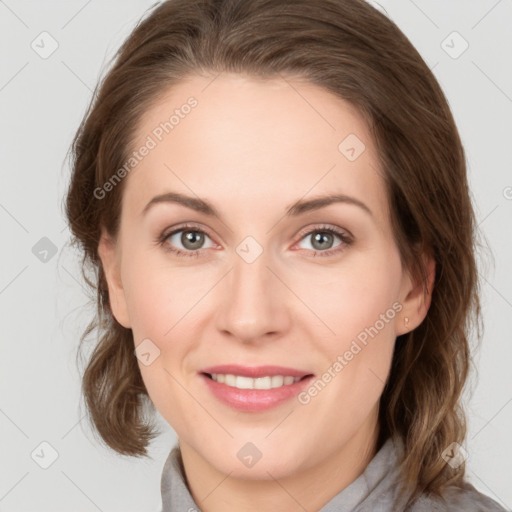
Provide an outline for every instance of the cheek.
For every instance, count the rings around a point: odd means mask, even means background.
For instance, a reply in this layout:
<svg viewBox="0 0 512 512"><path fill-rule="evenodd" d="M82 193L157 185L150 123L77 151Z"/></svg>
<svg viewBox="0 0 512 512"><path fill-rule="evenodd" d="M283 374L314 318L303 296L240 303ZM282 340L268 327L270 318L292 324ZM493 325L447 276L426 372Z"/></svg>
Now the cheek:
<svg viewBox="0 0 512 512"><path fill-rule="evenodd" d="M191 270L177 267L171 268L161 254L139 254L132 252L125 262L123 267L126 299L135 340L136 342L142 338L154 338L156 343L166 338L169 332L180 322L189 320L188 312L192 310L204 294L208 281L206 277L199 279Z"/></svg>
<svg viewBox="0 0 512 512"><path fill-rule="evenodd" d="M130 276L125 290L127 302L135 343L137 344L144 338L149 338L157 342L172 325L170 323L173 319L166 313L172 310L172 295L169 288L165 286L163 282L157 279L154 271L141 265L130 271Z"/></svg>
<svg viewBox="0 0 512 512"><path fill-rule="evenodd" d="M398 301L400 287L401 265L398 253L391 250L379 252L383 256L361 258L354 264L333 273L329 279L325 279L310 297L318 315L333 332L315 339L316 348L325 356L325 368L317 386L320 390L325 385L324 405L343 404L342 408L335 413L342 421L352 417L351 424L355 425L362 420L378 402L388 376L396 338L395 329L396 317L403 307Z"/></svg>
<svg viewBox="0 0 512 512"><path fill-rule="evenodd" d="M190 355L194 354L200 339L202 305L201 300L210 288L212 280L202 273L199 279L197 270L181 268L170 268L169 264L162 260L161 255L141 254L133 250L123 264L125 289L135 348L144 342L157 357L148 367L139 360L139 367L150 396L160 410L160 403L164 409L169 393L178 396L182 390L173 376L182 381L184 370L190 370Z"/></svg>
<svg viewBox="0 0 512 512"><path fill-rule="evenodd" d="M182 369L186 367L190 351L194 349L195 340L200 338L193 333L193 307L204 294L204 289L199 290L194 281L181 269L170 270L168 266L164 268L161 262L151 262L147 255L137 255L134 251L125 266L125 290L129 309L135 348L144 342L151 356L151 362L147 365L139 359L138 364L144 384L152 402L168 423L179 430L187 429L187 425L183 423L186 417L188 422L195 418L199 422L201 418L200 412L190 408L190 396L186 391L189 387L188 376L184 375Z"/></svg>
<svg viewBox="0 0 512 512"><path fill-rule="evenodd" d="M334 358L342 351L348 350L352 341L358 339L364 344L365 340L373 338L388 340L382 345L388 345L394 342L394 333L395 317L402 308L398 301L401 278L401 264L398 253L390 249L386 251L380 251L362 256L358 255L344 265L322 276L315 276L315 287L303 288L303 293L312 309L329 328L331 335L322 336L325 350ZM389 350L389 346L382 349Z"/></svg>

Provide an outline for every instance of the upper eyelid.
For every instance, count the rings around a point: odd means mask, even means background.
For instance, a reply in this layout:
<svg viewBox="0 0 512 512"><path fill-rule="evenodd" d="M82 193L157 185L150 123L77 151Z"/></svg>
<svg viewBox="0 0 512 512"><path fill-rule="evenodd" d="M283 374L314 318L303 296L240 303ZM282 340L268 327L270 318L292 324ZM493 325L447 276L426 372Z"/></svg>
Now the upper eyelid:
<svg viewBox="0 0 512 512"><path fill-rule="evenodd" d="M316 231L319 232L326 231L330 231L339 236L344 236L347 238L353 238L351 233L347 230L343 228L325 223L320 223L319 225L306 227L299 231L300 240L304 236Z"/></svg>
<svg viewBox="0 0 512 512"><path fill-rule="evenodd" d="M163 237L167 238L168 237L175 234L180 232L189 230L190 231L195 230L199 232L201 232L207 235L212 239L214 238L211 235L208 230L198 225L190 224L186 224L188 225L179 226L175 228L170 229L168 232L164 230L164 232Z"/></svg>

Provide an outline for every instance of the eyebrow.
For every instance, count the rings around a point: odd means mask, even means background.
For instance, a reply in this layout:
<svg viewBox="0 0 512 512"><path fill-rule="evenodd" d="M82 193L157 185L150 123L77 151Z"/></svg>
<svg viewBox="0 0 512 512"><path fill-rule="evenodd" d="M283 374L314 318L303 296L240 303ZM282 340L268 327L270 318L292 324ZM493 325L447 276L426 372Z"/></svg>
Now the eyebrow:
<svg viewBox="0 0 512 512"><path fill-rule="evenodd" d="M318 196L308 200L299 200L288 207L285 217L295 217L308 212L320 209L335 203L343 203L357 206L371 216L374 215L368 206L360 200L353 197L341 194L328 195ZM212 204L205 200L197 197L188 196L177 192L168 192L154 197L147 203L142 212L143 216L154 206L161 203L175 203L212 217L223 219L218 211Z"/></svg>

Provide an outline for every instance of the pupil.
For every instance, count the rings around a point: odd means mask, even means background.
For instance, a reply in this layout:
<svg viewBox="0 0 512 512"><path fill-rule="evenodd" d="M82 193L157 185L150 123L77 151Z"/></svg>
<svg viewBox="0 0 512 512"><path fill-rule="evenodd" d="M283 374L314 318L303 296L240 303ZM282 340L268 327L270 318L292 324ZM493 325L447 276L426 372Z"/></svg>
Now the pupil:
<svg viewBox="0 0 512 512"><path fill-rule="evenodd" d="M329 242L332 237L333 236L329 233L318 233L314 236L313 243L314 248L323 249L325 248L325 244L321 245L321 242L326 240L326 238ZM315 245L319 241L320 245L319 247L315 247Z"/></svg>
<svg viewBox="0 0 512 512"><path fill-rule="evenodd" d="M203 235L199 233L193 231L183 232L182 239L182 244L186 247L192 250L198 249L202 245L203 239Z"/></svg>

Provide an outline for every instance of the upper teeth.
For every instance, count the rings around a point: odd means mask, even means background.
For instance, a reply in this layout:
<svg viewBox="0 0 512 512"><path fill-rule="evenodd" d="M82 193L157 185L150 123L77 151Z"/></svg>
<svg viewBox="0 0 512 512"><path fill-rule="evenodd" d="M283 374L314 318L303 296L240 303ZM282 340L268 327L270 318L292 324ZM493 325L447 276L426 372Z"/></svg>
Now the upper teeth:
<svg viewBox="0 0 512 512"><path fill-rule="evenodd" d="M284 385L289 385L302 379L301 377L285 376L266 376L258 378L252 378L244 376L237 376L230 374L211 374L212 379L223 384L241 389L261 389L265 390L280 387Z"/></svg>

